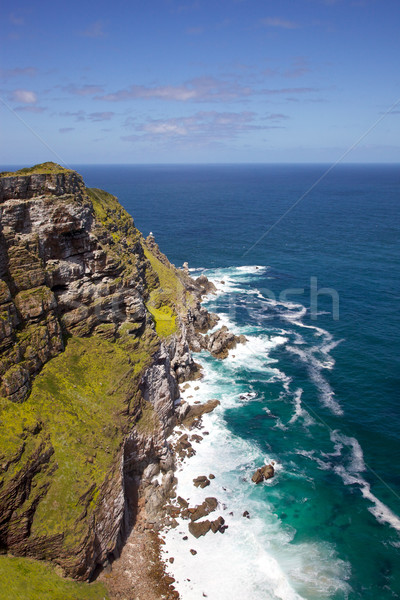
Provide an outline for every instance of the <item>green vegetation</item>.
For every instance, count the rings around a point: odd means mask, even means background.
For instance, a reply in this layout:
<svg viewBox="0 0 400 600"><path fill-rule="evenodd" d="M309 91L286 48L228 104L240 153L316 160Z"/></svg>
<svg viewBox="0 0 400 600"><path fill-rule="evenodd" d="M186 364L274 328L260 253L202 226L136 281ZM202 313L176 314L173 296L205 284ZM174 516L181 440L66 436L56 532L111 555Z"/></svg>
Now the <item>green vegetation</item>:
<svg viewBox="0 0 400 600"><path fill-rule="evenodd" d="M154 353L159 349L162 338L167 338L178 331L178 319L195 300L184 285L184 277L162 256L157 247L148 246L129 215L114 196L101 190L89 188L87 192L95 217L93 232L102 251L118 276L112 282L113 290L134 287L139 289L154 322L155 332L150 320L131 323L97 323L96 336L67 338L65 350L47 362L33 381L30 396L21 404L0 396L0 490L5 507L12 506L8 532L17 539L28 535L32 547L44 548L44 559L69 556L67 568L73 568L75 558L93 534L93 520L107 482L118 476L117 461L124 438L134 423L140 432L150 434L161 424L151 403L143 401L138 385L143 372L151 364ZM46 350L46 346L57 341L57 336L49 337L47 321L42 320L54 301L53 295L37 275L44 267L31 249L17 246L9 249L10 267L14 281L21 279L21 290L14 300L25 322L15 333L17 344L3 356L9 382L18 390L28 376L28 366ZM107 597L102 586L81 584L58 577L56 570L46 563L0 555L0 600L100 600ZM35 167L1 175L57 174L70 171L53 163L44 163ZM6 303L11 293L4 283L0 288L0 298ZM15 490L26 478L27 490L17 496ZM0 317L0 327L5 328L10 317L5 312ZM26 473L33 474L31 483Z"/></svg>
<svg viewBox="0 0 400 600"><path fill-rule="evenodd" d="M29 168L24 168L19 170L15 172L0 172L0 177L19 176L29 175L36 174L51 174L70 173L74 172L70 169L65 168L56 163L52 162L46 162L34 166Z"/></svg>
<svg viewBox="0 0 400 600"><path fill-rule="evenodd" d="M134 245L141 236L135 226L132 218L121 205L116 197L109 193L97 188L86 188L86 191L93 205L94 211L97 218L101 223L111 234L114 242L123 242L123 246L132 250Z"/></svg>
<svg viewBox="0 0 400 600"><path fill-rule="evenodd" d="M150 263L152 271L157 275L158 281L157 286L149 282L149 287L151 291L151 302L157 308L166 305L172 307L176 313L186 312L187 308L193 305L195 300L192 294L188 292L181 278L181 273L175 269L172 265L168 266L159 260L159 258L145 246L144 251L146 257Z"/></svg>
<svg viewBox="0 0 400 600"><path fill-rule="evenodd" d="M159 336L163 338L167 337L171 335L177 331L176 316L170 306L162 306L159 310L150 305L148 305L148 309L153 317L155 324L156 331Z"/></svg>
<svg viewBox="0 0 400 600"><path fill-rule="evenodd" d="M20 460L12 464L0 480L0 486L6 486L28 461L41 444L54 449L50 467L55 467L53 475L48 468L38 472L33 481L33 488L39 492L45 485L49 485L49 489L40 502L34 515L31 532L32 536L52 535L65 532L64 544L72 549L84 533L89 524L89 518L82 519L82 511L87 510L86 517L90 516L96 505L96 496L107 474L111 469L129 423L126 415L129 410L129 401L134 397L137 390L137 376L151 359L145 347L131 345L124 349L122 344L111 343L96 337L88 338L71 338L68 342L65 352L48 362L34 381L31 394L26 402L18 404L0 398L0 460L9 463L22 452ZM29 499L15 511L15 519L26 511Z"/></svg>
<svg viewBox="0 0 400 600"><path fill-rule="evenodd" d="M59 577L54 567L42 562L1 555L0 560L0 594L1 600L108 600L109 596L103 585L99 583L92 584L77 582Z"/></svg>

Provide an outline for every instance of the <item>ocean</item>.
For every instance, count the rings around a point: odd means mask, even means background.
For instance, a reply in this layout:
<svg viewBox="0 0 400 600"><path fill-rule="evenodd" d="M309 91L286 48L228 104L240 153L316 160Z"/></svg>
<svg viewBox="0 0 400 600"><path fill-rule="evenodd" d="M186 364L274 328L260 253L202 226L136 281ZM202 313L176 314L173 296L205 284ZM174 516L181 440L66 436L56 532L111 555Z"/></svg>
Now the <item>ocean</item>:
<svg viewBox="0 0 400 600"><path fill-rule="evenodd" d="M208 434L195 448L197 453L178 472L178 494L199 503L207 496L217 496L228 530L196 539L188 535L185 521L165 534L164 556L176 559L168 566L183 600L209 599L214 600L326 600L385 600L400 598L400 382L399 335L400 263L399 238L400 168L395 165L337 165L317 186L311 188L325 171L326 165L76 166L89 186L102 188L118 196L145 236L152 231L160 248L177 267L188 261L193 277L205 273L215 284L218 291L204 302L233 332L246 335L248 342L232 350L224 362L201 352L194 358L202 364L205 376L182 393L190 402L218 398L222 404L202 421ZM257 486L250 481L255 468L275 460L276 476ZM203 490L193 487L194 476L215 474L210 486ZM310 192L290 211L290 207L311 187Z"/></svg>

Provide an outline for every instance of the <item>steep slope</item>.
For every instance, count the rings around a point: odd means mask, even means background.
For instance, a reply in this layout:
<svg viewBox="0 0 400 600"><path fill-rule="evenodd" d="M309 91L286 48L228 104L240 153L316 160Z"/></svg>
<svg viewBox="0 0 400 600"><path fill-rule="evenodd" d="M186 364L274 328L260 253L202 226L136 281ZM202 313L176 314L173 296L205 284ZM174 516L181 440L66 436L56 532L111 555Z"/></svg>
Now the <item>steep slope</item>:
<svg viewBox="0 0 400 600"><path fill-rule="evenodd" d="M175 423L174 403L179 394L177 382L197 375L189 346L199 347L196 331L204 331L214 322L198 301L205 288L197 284L183 271L176 270L159 250L153 239L144 240L131 218L113 196L100 190L86 188L80 175L49 162L30 169L0 174L0 551L53 561L74 578L86 579L117 549L127 517L127 481L137 483L146 465L157 460L167 472L171 467L166 439Z"/></svg>

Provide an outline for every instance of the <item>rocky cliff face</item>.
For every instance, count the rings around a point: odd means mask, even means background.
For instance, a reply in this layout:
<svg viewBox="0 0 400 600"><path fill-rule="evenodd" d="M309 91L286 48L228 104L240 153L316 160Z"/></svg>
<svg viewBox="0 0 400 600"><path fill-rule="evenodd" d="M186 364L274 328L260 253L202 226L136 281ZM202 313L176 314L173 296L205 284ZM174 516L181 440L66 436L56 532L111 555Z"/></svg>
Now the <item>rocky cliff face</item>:
<svg viewBox="0 0 400 600"><path fill-rule="evenodd" d="M201 347L199 331L205 331L215 321L198 303L206 284L197 285L185 272L176 270L159 250L152 238L145 241L115 197L100 190L87 189L80 175L49 163L24 172L0 176L0 549L57 562L67 574L84 579L116 549L127 510L127 479L140 477L145 467L156 462L168 473L171 468L166 440L175 422L174 404L179 394L177 383L197 373L189 347Z"/></svg>

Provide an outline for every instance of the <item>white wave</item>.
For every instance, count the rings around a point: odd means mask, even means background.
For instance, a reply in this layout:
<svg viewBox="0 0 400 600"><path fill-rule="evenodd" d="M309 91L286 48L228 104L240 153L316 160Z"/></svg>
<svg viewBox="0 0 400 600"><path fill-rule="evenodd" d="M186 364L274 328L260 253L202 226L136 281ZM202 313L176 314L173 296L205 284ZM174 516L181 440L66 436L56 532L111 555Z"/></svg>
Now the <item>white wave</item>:
<svg viewBox="0 0 400 600"><path fill-rule="evenodd" d="M241 600L244 596L256 600L305 600L311 597L320 600L328 600L334 592L344 588L347 575L342 563L332 556L332 551L323 544L293 544L295 531L283 526L281 521L259 493L262 488L251 485L250 478L256 467L276 457L263 455L256 446L229 433L222 420L213 413L204 416L204 426L209 433L196 448L197 453L178 470L177 494L187 499L191 506L201 503L206 496L215 496L220 504L214 516L223 515L228 528L224 535L210 533L197 540L187 532L187 522L178 518L178 528L169 530L164 536L166 542L162 549L164 559L174 556L173 564L168 564L168 570L176 581L175 585L183 600L201 600L205 593L210 600ZM193 487L193 478L201 474L213 473L215 477L205 490ZM277 461L275 465L277 478L283 466ZM246 509L250 512L250 520L241 516ZM264 485L276 485L276 481L272 480ZM196 556L190 555L190 549L196 550ZM186 542L182 538L186 535L190 537Z"/></svg>
<svg viewBox="0 0 400 600"><path fill-rule="evenodd" d="M290 393L290 385L292 381L292 378L287 375L283 372L278 369L279 368L273 367L275 368L270 368L270 372L272 373L272 377L269 379L269 383L273 383L277 381L283 382L282 383L283 387L286 394Z"/></svg>
<svg viewBox="0 0 400 600"><path fill-rule="evenodd" d="M333 469L342 479L345 485L359 485L362 496L374 505L368 509L380 523L384 523L388 524L395 529L400 532L400 518L371 492L371 486L365 479L360 476L351 475L343 466L338 466Z"/></svg>
<svg viewBox="0 0 400 600"><path fill-rule="evenodd" d="M331 432L330 436L331 440L335 445L335 451L338 452L341 448L346 447L350 452L349 460L346 469L352 473L359 473L366 470L362 448L356 438L347 436L337 430Z"/></svg>
<svg viewBox="0 0 400 600"><path fill-rule="evenodd" d="M309 451L308 451L301 449L297 449L296 448L295 453L301 456L303 456L313 461L318 465L321 470L330 470L332 469L332 465L330 462L326 462L322 460L315 455L315 450Z"/></svg>
<svg viewBox="0 0 400 600"><path fill-rule="evenodd" d="M341 477L345 485L359 485L363 497L371 502L374 505L368 509L380 523L387 523L398 531L400 531L400 518L371 492L371 485L359 474L366 471L367 467L365 463L362 449L357 439L353 437L349 437L341 433L336 430L331 433L331 439L334 443L336 452L343 450L345 448L350 451L347 464L334 467L334 471Z"/></svg>
<svg viewBox="0 0 400 600"><path fill-rule="evenodd" d="M306 351L296 347L287 345L286 349L296 355L306 364L310 379L311 379L318 390L320 394L320 398L323 405L330 409L333 414L339 415L343 415L343 411L338 402L334 399L335 393L328 382L321 373L322 364L313 356L312 351Z"/></svg>
<svg viewBox="0 0 400 600"><path fill-rule="evenodd" d="M300 387L295 391L294 398L295 412L289 421L288 426L294 423L300 418L302 418L305 426L313 425L315 422L311 417L309 413L303 408L302 403L302 397L303 391Z"/></svg>
<svg viewBox="0 0 400 600"><path fill-rule="evenodd" d="M250 265L252 266L242 266L236 267L236 270L242 273L242 272L250 274L255 274L260 275L265 273L270 267L266 266L254 265Z"/></svg>

